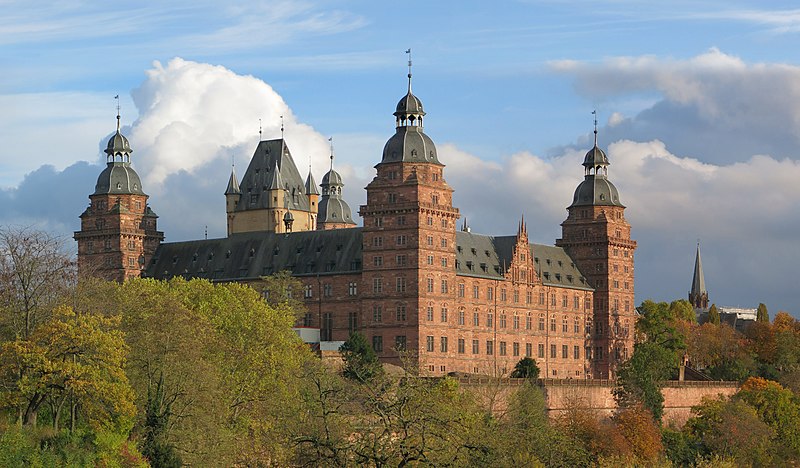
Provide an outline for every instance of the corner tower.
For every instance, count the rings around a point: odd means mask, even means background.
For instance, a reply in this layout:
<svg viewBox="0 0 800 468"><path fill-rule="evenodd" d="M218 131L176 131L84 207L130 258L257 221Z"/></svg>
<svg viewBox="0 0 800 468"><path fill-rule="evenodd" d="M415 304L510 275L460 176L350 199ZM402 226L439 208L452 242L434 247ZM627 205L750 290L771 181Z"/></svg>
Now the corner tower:
<svg viewBox="0 0 800 468"><path fill-rule="evenodd" d="M595 288L593 310L593 329L590 334L595 346L591 353L593 378L612 378L617 366L633 353L636 315L634 297L634 253L637 243L631 239L631 228L624 216L625 206L620 202L618 190L608 178L608 167L610 163L606 155L597 145L597 123L595 119L594 146L586 154L583 162L585 177L575 190L572 204L567 208L568 217L562 224L562 238L556 241L556 245L563 247L585 275L590 285Z"/></svg>
<svg viewBox="0 0 800 468"><path fill-rule="evenodd" d="M397 350L408 349L420 350L419 365L421 372L433 371L424 363L425 335L442 335L439 331L434 332L428 328L448 326L440 323L435 324L419 319L429 310L444 311L453 310L456 295L455 234L459 212L452 204L453 189L445 182L443 171L444 165L439 161L434 143L423 131L424 110L421 101L412 93L409 61L408 90L398 103L395 110L396 132L385 144L381 160L376 166L376 177L366 186L367 202L359 208L363 220L363 265L362 282L365 291L362 307L369 336L381 359L400 364Z"/></svg>
<svg viewBox="0 0 800 468"><path fill-rule="evenodd" d="M74 238L78 244L78 262L79 274L95 276L110 280L123 281L129 278L141 276L142 269L147 265L164 236L162 232L157 231L157 217L147 204L148 196L143 192L140 178L131 165L130 155L133 151L128 140L120 131L120 116L118 112L116 132L109 140L105 149L107 165L98 178L94 193L90 195L90 205L81 216L81 230L74 233Z"/></svg>

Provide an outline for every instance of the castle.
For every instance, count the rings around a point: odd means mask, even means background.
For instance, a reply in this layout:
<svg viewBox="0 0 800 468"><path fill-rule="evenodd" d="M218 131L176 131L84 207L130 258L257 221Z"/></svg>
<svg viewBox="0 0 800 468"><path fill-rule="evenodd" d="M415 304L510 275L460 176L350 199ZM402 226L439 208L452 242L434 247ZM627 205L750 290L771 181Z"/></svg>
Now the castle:
<svg viewBox="0 0 800 468"><path fill-rule="evenodd" d="M76 235L80 272L119 281L138 276L166 279L177 276L254 283L264 276L287 270L300 281L307 312L297 326L319 328L322 341L345 340L354 330L364 334L382 361L399 364L402 356L410 356L425 376L452 373L507 375L523 356L535 358L544 378L611 378L617 365L633 353L635 316L634 295L634 253L636 249L617 189L608 178L609 159L596 143L583 158L584 178L578 185L555 245L529 243L525 219L520 219L516 234L502 236L472 234L465 223L458 229L459 211L452 203L453 188L446 182L445 166L439 161L433 140L423 131L424 105L412 92L410 71L407 92L395 108L396 133L387 140L373 180L366 186L367 200L358 210L364 225L358 228L342 195L343 178L331 167L318 188L310 172L303 181L284 138L259 142L241 182L232 170L225 193L227 225L226 238L165 243L131 161L132 146L118 128L107 144L107 167L101 173Z"/></svg>

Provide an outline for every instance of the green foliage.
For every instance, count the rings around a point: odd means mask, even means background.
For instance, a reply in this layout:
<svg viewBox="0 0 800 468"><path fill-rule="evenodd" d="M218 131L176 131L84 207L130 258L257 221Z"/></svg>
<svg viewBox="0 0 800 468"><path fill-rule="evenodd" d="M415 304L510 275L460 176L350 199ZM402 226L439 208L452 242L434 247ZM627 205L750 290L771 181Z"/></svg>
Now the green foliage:
<svg viewBox="0 0 800 468"><path fill-rule="evenodd" d="M688 351L693 366L703 370L708 375L716 380L743 381L755 371L757 366L752 354L741 334L726 324L715 325L707 321L702 325L693 327L689 332L688 345Z"/></svg>
<svg viewBox="0 0 800 468"><path fill-rule="evenodd" d="M755 319L759 322L763 322L767 323L770 321L768 311L766 305L763 303L759 303L757 310L757 319Z"/></svg>
<svg viewBox="0 0 800 468"><path fill-rule="evenodd" d="M510 376L513 378L527 378L533 380L539 379L538 378L540 370L535 360L529 357L524 357L516 365Z"/></svg>
<svg viewBox="0 0 800 468"><path fill-rule="evenodd" d="M655 343L645 342L635 344L633 356L619 367L613 394L620 407L627 408L641 404L650 411L656 420L660 420L663 413L663 405L664 399L660 389L663 381L669 379L678 365L677 358L672 351Z"/></svg>
<svg viewBox="0 0 800 468"><path fill-rule="evenodd" d="M701 453L699 445L695 438L687 432L670 428L662 428L662 440L667 458L674 466L690 466L697 460Z"/></svg>
<svg viewBox="0 0 800 468"><path fill-rule="evenodd" d="M379 361L376 353L368 343L364 335L358 332L354 332L350 336L341 346L339 350L341 352L344 363L343 370L343 375L348 378L356 381L367 382L383 375L383 368Z"/></svg>
<svg viewBox="0 0 800 468"><path fill-rule="evenodd" d="M650 300L645 300L637 309L641 316L636 325L636 329L638 337L637 341L655 344L673 352L678 356L683 354L683 352L686 348L685 337L676 326L675 318L671 312L669 305L665 302L656 303Z"/></svg>
<svg viewBox="0 0 800 468"><path fill-rule="evenodd" d="M684 321L690 323L696 323L696 315L693 306L685 299L680 299L671 302L669 305L669 311L671 316L675 319Z"/></svg>
<svg viewBox="0 0 800 468"><path fill-rule="evenodd" d="M715 304L712 304L709 310L708 315L707 322L715 325L719 325L721 320L720 315L718 309Z"/></svg>

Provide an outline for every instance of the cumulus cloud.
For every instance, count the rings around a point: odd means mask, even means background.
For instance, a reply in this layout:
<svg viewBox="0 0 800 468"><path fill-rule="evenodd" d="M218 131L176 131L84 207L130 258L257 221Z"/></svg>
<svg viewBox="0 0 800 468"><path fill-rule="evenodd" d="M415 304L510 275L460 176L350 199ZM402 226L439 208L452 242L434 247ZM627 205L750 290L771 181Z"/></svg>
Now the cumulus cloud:
<svg viewBox="0 0 800 468"><path fill-rule="evenodd" d="M713 162L745 161L755 154L764 153L780 157L798 158L795 148L800 144L800 87L800 67L774 63L749 63L714 48L703 54L686 60L666 59L650 56L609 58L599 64L570 61L550 62L551 70L574 78L577 91L592 100L604 102L607 107L613 107L615 102L637 96L655 94L660 96L656 103L644 109L634 117L609 126L604 141L614 141L625 138L646 141L658 139L667 143L681 154L694 155Z"/></svg>

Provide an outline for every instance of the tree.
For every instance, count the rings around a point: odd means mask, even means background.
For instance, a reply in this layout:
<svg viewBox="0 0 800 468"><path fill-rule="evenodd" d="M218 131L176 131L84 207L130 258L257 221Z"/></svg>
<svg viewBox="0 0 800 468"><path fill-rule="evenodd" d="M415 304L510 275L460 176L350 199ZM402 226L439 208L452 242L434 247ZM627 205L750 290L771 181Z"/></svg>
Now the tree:
<svg viewBox="0 0 800 468"><path fill-rule="evenodd" d="M641 462L648 465L652 464L663 454L664 450L660 432L649 410L639 405L620 409L614 416L613 419L619 431L627 441L634 456Z"/></svg>
<svg viewBox="0 0 800 468"><path fill-rule="evenodd" d="M759 303L757 310L757 319L755 319L759 322L769 322L769 316L767 308L765 304L763 303Z"/></svg>
<svg viewBox="0 0 800 468"><path fill-rule="evenodd" d="M685 299L679 299L670 303L669 307L669 311L672 317L679 320L682 320L689 323L697 323L696 316L693 306Z"/></svg>
<svg viewBox="0 0 800 468"><path fill-rule="evenodd" d="M677 367L677 358L673 351L654 343L645 342L636 344L631 358L620 366L613 391L614 396L620 408L630 408L641 404L650 411L656 420L660 420L663 413L664 398L661 392L661 383L669 378Z"/></svg>
<svg viewBox="0 0 800 468"><path fill-rule="evenodd" d="M741 334L726 324L715 325L707 322L700 326L696 326L691 329L688 341L688 353L692 360L693 367L702 369L711 377L716 380L735 380L742 381L755 372L756 363L746 345L746 341Z"/></svg>
<svg viewBox="0 0 800 468"><path fill-rule="evenodd" d="M16 408L19 422L27 426L36 426L40 408L46 403L50 403L52 424L56 430L64 417L64 407L69 411L70 429L74 430L79 414L94 429L113 429L127 434L134 412L133 393L123 369L127 350L122 333L118 330L119 318L85 314L78 315L70 307L62 306L54 310L47 322L41 323L26 340L20 339L4 342L0 348L0 387L3 407Z"/></svg>
<svg viewBox="0 0 800 468"><path fill-rule="evenodd" d="M369 344L363 334L355 332L342 344L339 350L341 352L344 363L343 372L344 376L351 379L362 382L368 382L383 374L383 369L375 352Z"/></svg>
<svg viewBox="0 0 800 468"><path fill-rule="evenodd" d="M46 321L52 311L73 290L77 276L76 264L70 256L65 253L62 240L45 232L26 228L1 228L0 233L0 337L7 339L28 339L38 325Z"/></svg>
<svg viewBox="0 0 800 468"><path fill-rule="evenodd" d="M540 370L535 360L529 357L524 357L516 365L510 376L513 378L527 378L531 380L537 380L540 372Z"/></svg>
<svg viewBox="0 0 800 468"><path fill-rule="evenodd" d="M743 384L736 397L753 407L761 420L775 430L778 439L784 447L790 451L789 456L795 458L800 457L800 403L790 390L784 388L776 382L756 377L752 377Z"/></svg>
<svg viewBox="0 0 800 468"><path fill-rule="evenodd" d="M652 343L674 352L677 357L682 354L686 347L685 341L685 337L676 326L675 319L670 311L669 306L666 302L656 303L650 300L645 300L637 309L641 316L636 325L637 341Z"/></svg>
<svg viewBox="0 0 800 468"><path fill-rule="evenodd" d="M707 322L712 324L719 325L720 323L720 315L718 309L715 304L712 304L709 310Z"/></svg>

